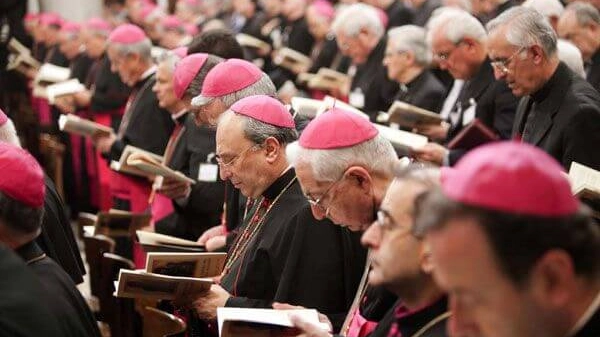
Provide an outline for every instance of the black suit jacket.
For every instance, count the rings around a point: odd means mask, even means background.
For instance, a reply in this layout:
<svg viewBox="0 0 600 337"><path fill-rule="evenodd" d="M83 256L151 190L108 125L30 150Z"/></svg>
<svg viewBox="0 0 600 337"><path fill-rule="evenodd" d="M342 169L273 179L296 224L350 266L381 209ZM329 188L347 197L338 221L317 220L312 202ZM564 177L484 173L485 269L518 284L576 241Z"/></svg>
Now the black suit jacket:
<svg viewBox="0 0 600 337"><path fill-rule="evenodd" d="M597 147L600 142L600 94L585 80L570 70L562 61L553 76L539 92L546 90L545 98L537 103L537 111L534 128L528 138L523 138L523 141L539 147L551 155L562 164L565 169L569 169L571 162L575 161L600 171L600 152ZM530 96L525 96L520 100L513 131L514 136L519 137L522 133L527 119L528 107L534 98Z"/></svg>
<svg viewBox="0 0 600 337"><path fill-rule="evenodd" d="M591 63L587 69L586 74L586 79L596 90L600 92L600 50L599 48L593 56L592 55Z"/></svg>
<svg viewBox="0 0 600 337"><path fill-rule="evenodd" d="M359 87L364 95L364 105L361 110L368 114L373 122L379 111L387 111L392 102L395 95L398 89L397 83L388 79L386 70L382 63L387 39L383 37L372 51L366 62L358 66L356 73L352 80L351 89L351 94Z"/></svg>
<svg viewBox="0 0 600 337"><path fill-rule="evenodd" d="M414 14L413 19L413 24L424 27L434 10L442 6L441 0L427 0L418 8L413 9Z"/></svg>
<svg viewBox="0 0 600 337"><path fill-rule="evenodd" d="M457 106L461 107L459 117L459 121L451 127L448 133L447 141L451 140L463 129L463 119L465 111L472 105L473 101L476 103L475 113L475 117L492 129L499 135L501 139L508 139L510 138L518 100L504 82L495 80L492 67L487 59L480 68L477 74L466 82L458 97ZM450 151L450 164L454 164L466 151L458 149Z"/></svg>
<svg viewBox="0 0 600 337"><path fill-rule="evenodd" d="M217 182L209 182L197 181L191 188L191 192L187 202L183 207L175 201L173 203L176 212L157 223L157 231L191 240L196 240L206 230L220 223L224 200L225 183L217 177ZM183 173L190 178L197 180L200 165L207 162L207 158L212 154L211 164L216 164L214 156L216 146L215 139L215 130L207 127L196 127L192 114L187 114L184 121L184 128L175 148L168 166Z"/></svg>
<svg viewBox="0 0 600 337"><path fill-rule="evenodd" d="M439 112L443 104L446 94L446 90L442 83L428 70L424 70L423 72L406 85L400 85L400 89L393 100L399 100L414 105L433 112Z"/></svg>
<svg viewBox="0 0 600 337"><path fill-rule="evenodd" d="M402 1L396 0L389 7L384 10L388 18L387 29L391 28L405 25L413 23L413 12L410 8L406 7Z"/></svg>

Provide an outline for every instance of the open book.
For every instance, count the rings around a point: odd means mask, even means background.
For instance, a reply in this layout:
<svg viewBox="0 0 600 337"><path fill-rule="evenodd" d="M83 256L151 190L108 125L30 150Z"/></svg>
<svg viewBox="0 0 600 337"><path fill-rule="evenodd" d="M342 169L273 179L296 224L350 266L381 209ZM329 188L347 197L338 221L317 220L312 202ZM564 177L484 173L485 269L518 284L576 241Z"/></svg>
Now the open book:
<svg viewBox="0 0 600 337"><path fill-rule="evenodd" d="M241 33L237 33L236 38L237 42L243 47L257 49L264 50L268 53L271 49L271 45L266 42L253 36L247 34Z"/></svg>
<svg viewBox="0 0 600 337"><path fill-rule="evenodd" d="M448 149L461 149L470 150L476 147L499 139L498 135L491 129L484 124L476 117L472 122L461 130L448 144Z"/></svg>
<svg viewBox="0 0 600 337"><path fill-rule="evenodd" d="M97 135L109 135L114 132L112 128L86 119L81 118L73 114L66 115L61 115L58 120L59 128L62 131L88 137L91 137Z"/></svg>
<svg viewBox="0 0 600 337"><path fill-rule="evenodd" d="M311 309L280 310L268 309L261 309L239 308L221 307L217 309L217 315L219 332L219 336L224 337L232 337L236 336L255 337L292 336L300 334L300 331L294 328L289 318L290 313L296 315L311 323L323 328L324 331L328 331L329 327L325 324L319 322L317 310Z"/></svg>
<svg viewBox="0 0 600 337"><path fill-rule="evenodd" d="M350 77L347 75L331 69L327 68L320 68L315 75L308 79L307 86L312 89L324 90L328 90L339 89L345 87L350 81Z"/></svg>
<svg viewBox="0 0 600 337"><path fill-rule="evenodd" d="M142 170L128 164L127 161L131 155L136 154L142 154L152 159L157 162L163 162L163 157L148 151L146 151L131 145L126 145L124 149L118 162L113 160L110 165L110 168L117 172L129 174L138 176L142 177L151 178L155 176L155 175Z"/></svg>
<svg viewBox="0 0 600 337"><path fill-rule="evenodd" d="M344 102L331 96L328 95L323 98L323 102L322 111L323 112L334 107L340 108L357 114L366 119L369 119L369 116L362 111L356 108L351 105Z"/></svg>
<svg viewBox="0 0 600 337"><path fill-rule="evenodd" d="M220 275L223 269L227 254L225 253L165 253L151 252L147 254L146 272L151 273L173 276L192 277L216 277Z"/></svg>
<svg viewBox="0 0 600 337"><path fill-rule="evenodd" d="M428 138L425 136L401 130L397 130L392 128L377 124L372 124L377 128L379 132L382 136L390 141L395 148L399 148L408 151L412 149L418 149L422 147L428 143Z"/></svg>
<svg viewBox="0 0 600 337"><path fill-rule="evenodd" d="M147 213L134 213L126 211L112 209L107 212L102 212L98 213L95 228L94 235L101 234L113 237L120 236L130 236L138 230L142 228L150 226L151 214Z"/></svg>
<svg viewBox="0 0 600 337"><path fill-rule="evenodd" d="M600 171L598 171L573 161L568 174L573 194L594 208L596 215L600 214Z"/></svg>
<svg viewBox="0 0 600 337"><path fill-rule="evenodd" d="M307 56L293 49L284 47L277 50L276 56L273 59L274 64L282 67L292 71L296 71L298 69L308 69L312 63L311 59Z"/></svg>
<svg viewBox="0 0 600 337"><path fill-rule="evenodd" d="M71 79L69 80L46 86L46 95L48 100L50 104L54 104L56 99L57 98L63 96L72 95L81 92L85 91L86 89L84 85L80 83L78 79Z"/></svg>
<svg viewBox="0 0 600 337"><path fill-rule="evenodd" d="M35 83L42 85L47 85L53 83L62 82L68 80L70 76L70 69L65 67L61 67L48 63L46 63L41 66L37 75L35 79Z"/></svg>
<svg viewBox="0 0 600 337"><path fill-rule="evenodd" d="M205 251L205 247L202 245L196 242L158 233L145 231L136 231L139 243L143 246L144 250L148 252L201 252Z"/></svg>
<svg viewBox="0 0 600 337"><path fill-rule="evenodd" d="M183 298L190 298L194 296L208 291L213 283L212 279L208 278L201 278L179 277L165 275L153 274L138 270L127 270L121 269L117 283L115 296L119 297L130 298L143 298L169 300L173 300Z"/></svg>
<svg viewBox="0 0 600 337"><path fill-rule="evenodd" d="M389 109L388 111L389 117L389 122L399 124L400 126L412 129L418 125L429 124L440 124L444 119L438 114L421 108L401 101L395 101Z"/></svg>
<svg viewBox="0 0 600 337"><path fill-rule="evenodd" d="M186 176L182 173L178 171L173 170L165 165L154 156L147 155L146 153L136 152L130 155L127 159L126 164L129 166L137 169L144 172L149 175L160 176L171 178L182 182L186 182L194 185L196 181Z"/></svg>
<svg viewBox="0 0 600 337"><path fill-rule="evenodd" d="M312 119L316 117L321 111L323 106L323 101L319 100L295 96L291 98L291 106L295 112L299 114Z"/></svg>

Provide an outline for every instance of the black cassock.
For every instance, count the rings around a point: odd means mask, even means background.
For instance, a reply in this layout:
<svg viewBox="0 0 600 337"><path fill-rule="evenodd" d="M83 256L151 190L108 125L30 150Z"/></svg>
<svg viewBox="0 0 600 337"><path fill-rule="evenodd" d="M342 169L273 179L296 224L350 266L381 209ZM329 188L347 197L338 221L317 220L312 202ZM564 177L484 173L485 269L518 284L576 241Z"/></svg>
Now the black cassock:
<svg viewBox="0 0 600 337"><path fill-rule="evenodd" d="M49 177L45 175L45 184L46 190L44 208L44 215L42 223L42 231L36 240L39 245L46 254L60 265L76 284L82 283L85 269L70 223L66 215L63 203L55 189L54 185Z"/></svg>
<svg viewBox="0 0 600 337"><path fill-rule="evenodd" d="M16 253L22 258L42 283L42 287L46 291L47 297L47 301L38 303L38 305L46 305L57 317L61 326L67 333L61 336L92 336L99 337L100 333L95 318L75 285L69 277L52 259L48 258L35 242L36 241L32 241L16 249Z"/></svg>
<svg viewBox="0 0 600 337"><path fill-rule="evenodd" d="M55 336L63 336L59 323L52 311L47 307L39 304L47 294L36 275L31 271L17 255L0 244L0 290L0 336L5 337Z"/></svg>
<svg viewBox="0 0 600 337"><path fill-rule="evenodd" d="M123 117L121 124L128 120L127 124L119 127L124 127L124 131L122 137L114 142L110 150L110 159L118 161L126 145L131 145L162 156L175 124L168 111L159 107L156 95L151 89L156 81L154 73L136 83L133 89L130 107Z"/></svg>
<svg viewBox="0 0 600 337"><path fill-rule="evenodd" d="M221 286L233 296L226 303L226 307L239 307L270 308L274 301L314 308L329 316L335 327L339 326L351 304L360 279L367 251L359 244L359 235L339 226L335 226L329 220L321 221L314 219L309 206L301 190L293 169L289 169L263 193L264 197L272 201L288 186L266 215L263 224L250 241L244 253L235 259L228 272L221 278ZM249 220L253 215L251 210L238 234L240 237Z"/></svg>
<svg viewBox="0 0 600 337"><path fill-rule="evenodd" d="M402 309L402 301L398 300L394 306L390 309L379 323L374 331L367 336L370 337L382 337L413 336L419 332L421 337L446 337L447 309L447 299L444 297L427 307L411 312Z"/></svg>

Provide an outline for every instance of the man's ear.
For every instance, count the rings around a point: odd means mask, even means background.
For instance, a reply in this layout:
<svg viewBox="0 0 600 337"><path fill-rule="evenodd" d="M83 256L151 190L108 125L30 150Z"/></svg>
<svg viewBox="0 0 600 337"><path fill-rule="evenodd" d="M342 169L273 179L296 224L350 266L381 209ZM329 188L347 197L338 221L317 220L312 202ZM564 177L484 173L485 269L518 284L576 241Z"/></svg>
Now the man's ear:
<svg viewBox="0 0 600 337"><path fill-rule="evenodd" d="M371 193L372 189L372 183L373 185L372 179L368 171L362 167L358 166L352 166L346 170L344 174L344 178L348 180L352 184L358 187L366 193Z"/></svg>
<svg viewBox="0 0 600 337"><path fill-rule="evenodd" d="M266 152L266 158L267 162L272 163L276 161L278 157L284 154L284 150L277 139L273 137L270 137L265 140L264 144L265 144L263 148Z"/></svg>
<svg viewBox="0 0 600 337"><path fill-rule="evenodd" d="M575 268L572 260L568 253L563 250L555 249L547 252L541 257L540 257L531 270L529 277L529 288L538 302L549 308L558 308L563 307L571 301L577 286Z"/></svg>
<svg viewBox="0 0 600 337"><path fill-rule="evenodd" d="M536 45L529 47L529 51L532 55L532 59L534 63L534 64L538 65L541 64L542 60L544 59L544 55L545 55L541 47Z"/></svg>

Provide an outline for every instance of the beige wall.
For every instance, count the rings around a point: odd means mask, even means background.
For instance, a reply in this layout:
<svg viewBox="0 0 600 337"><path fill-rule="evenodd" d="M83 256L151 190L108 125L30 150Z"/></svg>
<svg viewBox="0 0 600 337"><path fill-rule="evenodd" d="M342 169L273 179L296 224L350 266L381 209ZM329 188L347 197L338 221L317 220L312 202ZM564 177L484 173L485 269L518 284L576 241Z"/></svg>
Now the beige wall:
<svg viewBox="0 0 600 337"><path fill-rule="evenodd" d="M78 22L82 22L91 17L102 15L102 0L28 0L30 5L29 6L30 11L34 12L41 11L49 11L56 12L66 19Z"/></svg>

